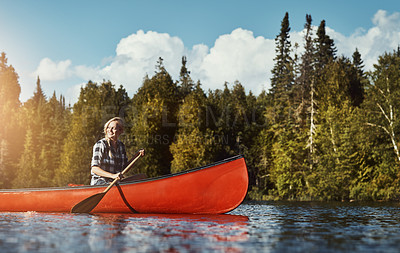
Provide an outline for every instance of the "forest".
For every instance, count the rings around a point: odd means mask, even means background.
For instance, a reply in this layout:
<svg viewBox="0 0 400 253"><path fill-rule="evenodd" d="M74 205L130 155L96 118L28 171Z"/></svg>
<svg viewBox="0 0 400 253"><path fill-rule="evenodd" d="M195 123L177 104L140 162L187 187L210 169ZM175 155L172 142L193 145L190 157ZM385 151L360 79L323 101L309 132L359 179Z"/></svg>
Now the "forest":
<svg viewBox="0 0 400 253"><path fill-rule="evenodd" d="M103 124L116 115L125 120L125 131L121 138L127 148L128 156L132 156L139 148L145 148L146 154L134 168L131 173L145 173L150 177L187 170L239 154L244 155L248 169L250 184L247 198L253 200L348 201L391 201L399 199L400 179L400 48L381 54L371 71L364 71L362 57L356 47L351 58L338 55L334 41L325 33L325 19L313 29L311 14L305 16L303 49L300 56L290 40L289 14L286 12L276 37L274 63L272 71L271 88L257 95L245 90L239 80L232 84L225 83L224 89L203 90L201 80L192 80L187 64L187 58L183 55L179 79L174 81L164 66L162 56L155 64L154 76L145 76L140 87L131 98L122 85L118 87L110 81L104 80L98 83L90 81L82 88L77 103L67 106L64 96L53 93L50 97L44 93L38 76L35 90L31 98L22 103L19 98L21 90L17 70L9 63L4 51L0 57L0 117L2 124L0 131L0 188L25 188L63 186L70 184L88 184L90 180L90 162L94 143L103 136Z"/></svg>

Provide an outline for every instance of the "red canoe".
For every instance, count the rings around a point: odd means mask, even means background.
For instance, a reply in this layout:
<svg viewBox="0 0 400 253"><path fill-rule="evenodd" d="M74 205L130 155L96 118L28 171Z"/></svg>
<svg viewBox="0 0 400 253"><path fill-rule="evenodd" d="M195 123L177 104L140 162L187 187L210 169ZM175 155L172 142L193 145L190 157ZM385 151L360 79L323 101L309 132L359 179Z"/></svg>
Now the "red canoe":
<svg viewBox="0 0 400 253"><path fill-rule="evenodd" d="M100 202L92 211L92 213L163 213L220 214L228 212L239 206L244 199L248 189L248 171L243 156L237 156L206 166L174 174L126 183L122 182L117 186L113 186ZM101 186L80 186L76 187L59 187L31 189L0 190L0 211L23 212L27 211L48 212L70 212L72 207L86 198L103 191L107 187Z"/></svg>

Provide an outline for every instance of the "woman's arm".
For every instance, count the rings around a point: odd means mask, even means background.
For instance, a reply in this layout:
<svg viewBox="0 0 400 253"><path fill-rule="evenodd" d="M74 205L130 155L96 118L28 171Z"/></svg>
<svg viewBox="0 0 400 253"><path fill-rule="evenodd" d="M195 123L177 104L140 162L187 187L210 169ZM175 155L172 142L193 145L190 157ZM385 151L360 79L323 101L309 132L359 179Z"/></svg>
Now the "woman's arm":
<svg viewBox="0 0 400 253"><path fill-rule="evenodd" d="M120 175L120 173L118 173L114 174L106 171L97 166L92 166L91 171L93 173L99 176L114 179L118 178Z"/></svg>

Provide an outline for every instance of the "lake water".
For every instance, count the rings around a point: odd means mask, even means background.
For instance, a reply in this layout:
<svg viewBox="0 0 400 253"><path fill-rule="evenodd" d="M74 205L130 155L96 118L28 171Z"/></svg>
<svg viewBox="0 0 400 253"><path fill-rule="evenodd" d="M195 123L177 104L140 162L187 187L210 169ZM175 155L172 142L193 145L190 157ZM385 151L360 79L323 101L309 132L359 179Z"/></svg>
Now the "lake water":
<svg viewBox="0 0 400 253"><path fill-rule="evenodd" d="M268 202L266 203L251 203L243 204L229 214L221 215L179 215L105 214L99 215L79 214L41 213L32 212L18 213L0 213L0 252L236 252L387 252L400 252L400 203L374 203L370 204L348 203Z"/></svg>

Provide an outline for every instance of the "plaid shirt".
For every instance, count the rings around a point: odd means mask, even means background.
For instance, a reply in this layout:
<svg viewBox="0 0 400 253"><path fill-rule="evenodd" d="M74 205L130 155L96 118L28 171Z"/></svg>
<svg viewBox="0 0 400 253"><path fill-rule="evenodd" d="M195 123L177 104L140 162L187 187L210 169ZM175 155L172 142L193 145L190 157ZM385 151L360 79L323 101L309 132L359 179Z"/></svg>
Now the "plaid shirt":
<svg viewBox="0 0 400 253"><path fill-rule="evenodd" d="M115 149L109 145L105 138L103 138L96 143L93 147L93 154L91 163L91 167L97 166L106 171L112 173L116 173L121 172L127 163L127 158L126 153L125 146L119 139L117 142L117 148ZM92 172L91 186L92 185L104 184L107 183L112 182L112 179L108 178L101 177L96 174ZM111 149L112 157L110 157L109 152Z"/></svg>

